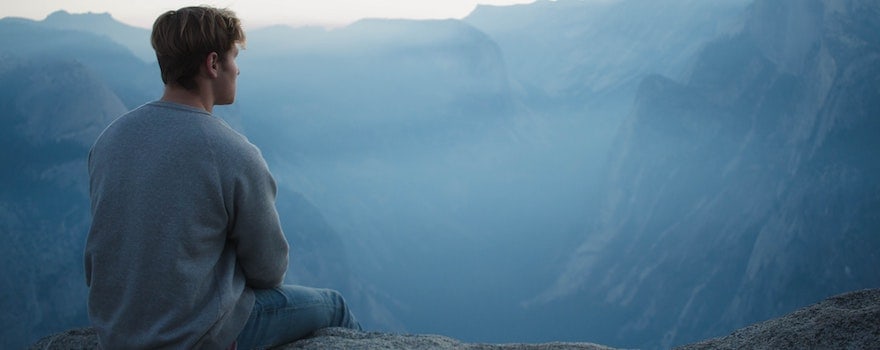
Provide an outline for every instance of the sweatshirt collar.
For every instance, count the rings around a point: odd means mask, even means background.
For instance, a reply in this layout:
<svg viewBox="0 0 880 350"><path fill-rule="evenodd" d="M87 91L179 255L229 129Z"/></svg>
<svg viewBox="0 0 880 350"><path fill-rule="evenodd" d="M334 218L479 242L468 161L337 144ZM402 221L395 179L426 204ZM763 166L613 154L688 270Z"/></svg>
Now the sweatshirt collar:
<svg viewBox="0 0 880 350"><path fill-rule="evenodd" d="M160 100L156 100L148 104L160 107L169 108L187 111L197 113L203 114L209 116L213 116L213 114L203 109L187 105L174 102Z"/></svg>

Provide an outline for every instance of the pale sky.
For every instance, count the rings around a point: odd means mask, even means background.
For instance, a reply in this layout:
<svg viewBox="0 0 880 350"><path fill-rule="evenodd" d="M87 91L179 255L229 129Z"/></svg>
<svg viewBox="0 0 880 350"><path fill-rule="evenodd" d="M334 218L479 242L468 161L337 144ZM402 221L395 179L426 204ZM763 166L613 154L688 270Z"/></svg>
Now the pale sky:
<svg viewBox="0 0 880 350"><path fill-rule="evenodd" d="M193 5L208 5L228 8L236 12L246 27L255 28L273 24L284 24L293 26L310 25L335 26L345 25L361 18L407 18L418 19L439 18L464 18L479 4L504 5L530 3L536 0L286 0L198 0L192 1L170 0L145 0L141 1L121 0L0 0L0 17L14 16L39 20L43 19L50 13L60 9L73 13L82 13L91 12L100 13L109 12L116 20L139 27L149 28L156 17L165 11Z"/></svg>

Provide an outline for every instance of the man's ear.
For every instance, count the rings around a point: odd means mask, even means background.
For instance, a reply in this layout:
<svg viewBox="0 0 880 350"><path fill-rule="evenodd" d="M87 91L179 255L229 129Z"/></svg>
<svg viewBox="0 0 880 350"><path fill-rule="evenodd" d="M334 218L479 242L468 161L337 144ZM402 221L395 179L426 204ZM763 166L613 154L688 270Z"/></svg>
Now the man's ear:
<svg viewBox="0 0 880 350"><path fill-rule="evenodd" d="M206 57L203 66L209 78L214 78L218 77L219 68L219 55L215 52L210 52Z"/></svg>

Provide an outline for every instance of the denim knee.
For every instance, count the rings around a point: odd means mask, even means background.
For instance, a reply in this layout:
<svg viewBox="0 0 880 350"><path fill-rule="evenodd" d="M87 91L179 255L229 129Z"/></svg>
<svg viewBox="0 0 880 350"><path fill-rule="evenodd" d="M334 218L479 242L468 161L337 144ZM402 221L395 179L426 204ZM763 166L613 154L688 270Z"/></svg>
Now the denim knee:
<svg viewBox="0 0 880 350"><path fill-rule="evenodd" d="M334 326L350 328L360 330L362 329L359 323L354 316L341 293L335 290L329 289L323 289L322 292L332 304L336 310L337 316L335 319Z"/></svg>
<svg viewBox="0 0 880 350"><path fill-rule="evenodd" d="M328 299L332 300L334 304L339 306L343 306L345 305L345 301L341 293L336 290L330 289L323 289L322 292L326 295Z"/></svg>

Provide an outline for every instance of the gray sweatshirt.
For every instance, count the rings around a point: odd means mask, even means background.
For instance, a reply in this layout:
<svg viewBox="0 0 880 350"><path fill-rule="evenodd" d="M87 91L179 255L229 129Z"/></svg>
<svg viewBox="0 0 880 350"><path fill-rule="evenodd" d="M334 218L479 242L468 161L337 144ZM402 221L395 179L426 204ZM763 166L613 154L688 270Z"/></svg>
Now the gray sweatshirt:
<svg viewBox="0 0 880 350"><path fill-rule="evenodd" d="M98 138L89 155L90 194L93 219L85 249L85 275L89 287L88 310L91 323L97 330L102 347L106 349L222 349L230 346L247 321L254 304L253 289L276 287L282 282L288 264L288 245L281 229L275 205L276 185L259 150L222 121L203 110L169 102L157 101L142 106L118 118Z"/></svg>

